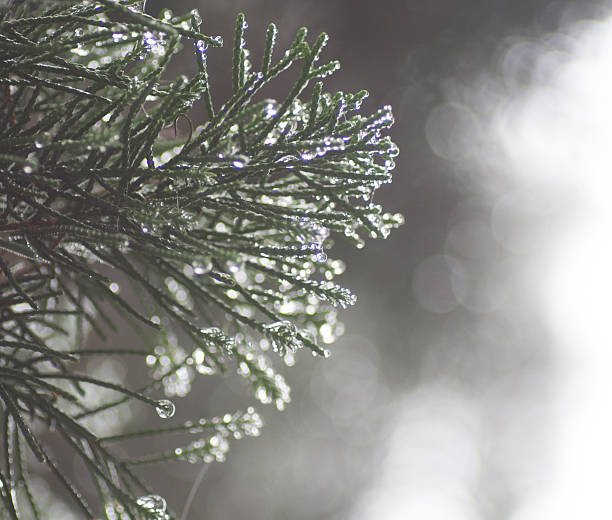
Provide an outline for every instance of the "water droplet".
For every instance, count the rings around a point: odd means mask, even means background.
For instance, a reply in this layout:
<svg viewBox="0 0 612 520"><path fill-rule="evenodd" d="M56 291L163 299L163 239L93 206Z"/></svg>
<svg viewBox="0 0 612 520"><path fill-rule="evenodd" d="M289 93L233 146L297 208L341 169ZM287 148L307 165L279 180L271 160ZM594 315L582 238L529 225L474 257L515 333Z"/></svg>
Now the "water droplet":
<svg viewBox="0 0 612 520"><path fill-rule="evenodd" d="M76 47L70 51L80 56L86 56L90 53L89 52L88 50L84 48L83 44L81 42L77 42ZM74 32L74 36L77 38L81 38L84 34L82 29L77 28Z"/></svg>
<svg viewBox="0 0 612 520"><path fill-rule="evenodd" d="M210 275L213 279L224 284L232 286L236 284L236 283L235 279L231 276L225 273L213 272L211 272Z"/></svg>
<svg viewBox="0 0 612 520"><path fill-rule="evenodd" d="M191 12L192 21L193 25L197 28L202 24L202 19L199 13L195 8Z"/></svg>
<svg viewBox="0 0 612 520"><path fill-rule="evenodd" d="M198 40L196 43L196 48L198 52L198 53L203 54L205 53L208 47L208 45L202 40Z"/></svg>
<svg viewBox="0 0 612 520"><path fill-rule="evenodd" d="M209 259L205 262L201 262L197 264L193 264L193 271L194 275L199 276L201 276L209 272L212 268L212 264Z"/></svg>
<svg viewBox="0 0 612 520"><path fill-rule="evenodd" d="M143 33L143 41L146 51L158 56L162 56L165 52L165 37L163 33L156 35L152 31L147 31Z"/></svg>
<svg viewBox="0 0 612 520"><path fill-rule="evenodd" d="M323 251L322 250L317 253L314 256L315 261L319 263L323 263L327 261L327 254Z"/></svg>
<svg viewBox="0 0 612 520"><path fill-rule="evenodd" d="M275 103L270 102L266 105L265 110L265 114L267 118L269 118L274 117L277 113L278 112L277 107Z"/></svg>
<svg viewBox="0 0 612 520"><path fill-rule="evenodd" d="M137 499L137 504L142 508L152 513L165 513L167 505L165 499L158 495L152 494L143 496Z"/></svg>
<svg viewBox="0 0 612 520"><path fill-rule="evenodd" d="M390 157L397 157L399 154L399 149L395 143L391 143L388 149L387 148L387 153L389 156Z"/></svg>
<svg viewBox="0 0 612 520"><path fill-rule="evenodd" d="M165 419L170 418L175 414L175 405L170 401L166 399L162 399L157 402L156 409L157 413L160 417Z"/></svg>
<svg viewBox="0 0 612 520"><path fill-rule="evenodd" d="M259 386L256 391L255 395L258 400L262 403L264 404L268 404L272 402L272 398L268 389L263 386Z"/></svg>
<svg viewBox="0 0 612 520"><path fill-rule="evenodd" d="M132 5L127 8L130 10L136 12L144 13L145 12L146 2L148 0L141 0L141 1Z"/></svg>

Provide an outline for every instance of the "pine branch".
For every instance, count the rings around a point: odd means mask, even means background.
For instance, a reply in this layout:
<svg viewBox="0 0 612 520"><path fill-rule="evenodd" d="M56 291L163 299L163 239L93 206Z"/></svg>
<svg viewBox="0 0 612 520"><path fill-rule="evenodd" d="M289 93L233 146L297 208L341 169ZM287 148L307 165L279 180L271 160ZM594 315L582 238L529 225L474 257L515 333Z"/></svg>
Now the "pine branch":
<svg viewBox="0 0 612 520"><path fill-rule="evenodd" d="M321 80L339 68L338 61L318 64L329 37L323 33L309 44L305 27L299 30L289 48L275 61L276 25L268 25L260 72L253 70L245 40L247 25L244 14L237 15L233 43L231 96L217 108L213 104L206 55L223 44L221 37L203 34L198 11L176 17L167 9L156 19L142 10L144 2L135 0L29 1L0 8L0 356L0 399L3 451L0 467L0 495L9 518L44 518L27 473L29 451L42 461L75 505L89 519L104 510L108 518L117 518L122 510L131 519L175 519L163 498L154 494L136 472L141 465L174 461L205 463L224 460L231 440L259 434L262 424L255 409L187 423L99 435L91 421L136 401L154 407L161 418L170 419L176 406L168 398L187 394L195 376L217 373L241 376L257 401L282 409L290 400L289 386L273 365L276 355L288 360L303 347L316 355L330 355L322 343L332 343L340 329L334 308L355 304L355 296L333 280L344 271L344 263L328 256L335 239L348 239L361 248L366 238L385 237L403 221L372 202L375 191L390 180L397 148L385 134L394 121L388 105L365 117L359 110L368 92L327 94ZM139 358L150 372L150 381L139 389L74 366L87 358ZM98 493L85 493L69 477L70 470L48 452L47 435L54 435L84 462ZM88 329L106 342L125 325L145 329L141 346L86 348ZM127 440L158 436L161 449L143 456L119 458L113 447ZM183 45L192 47L197 73L167 80L166 66ZM260 90L293 66L299 75L283 100L259 99ZM197 126L195 102L202 99L208 119ZM175 436L198 436L187 444L163 448ZM188 126L188 134L178 134L178 121ZM312 82L312 94L305 101L301 96Z"/></svg>

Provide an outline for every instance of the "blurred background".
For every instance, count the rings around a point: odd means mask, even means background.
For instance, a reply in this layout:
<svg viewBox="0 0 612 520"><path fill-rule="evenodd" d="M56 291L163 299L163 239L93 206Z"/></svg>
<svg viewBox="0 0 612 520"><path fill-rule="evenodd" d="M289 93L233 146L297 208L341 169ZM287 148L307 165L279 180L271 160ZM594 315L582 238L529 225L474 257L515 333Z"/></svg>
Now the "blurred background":
<svg viewBox="0 0 612 520"><path fill-rule="evenodd" d="M347 331L332 348L331 359L313 359L303 352L294 368L285 370L294 401L284 413L262 409L266 423L261 438L234 443L226 464L209 466L191 508L188 519L427 520L589 518L612 514L605 490L610 459L610 343L607 338L610 291L610 117L612 113L612 27L609 6L601 2L533 0L406 0L402 1L316 0L148 0L147 11L153 14L168 6L177 14L198 8L204 20L203 29L231 42L234 16L243 10L250 25L246 37L256 64L261 53L266 25L272 20L280 27L279 49L289 44L299 26L308 26L312 38L323 30L332 36L324 57L341 59L342 69L327 81L327 90L367 90L372 94L362 110L369 112L391 103L397 121L391 134L401 150L392 185L380 189L377 198L388 211L402 211L407 223L385 241L373 241L359 251L339 243L333 253L349 265L342 282L358 294L357 306L340 314ZM179 513L200 467L176 463L154 477ZM188 402L205 414L224 412L227 405L244 400L243 391L201 381ZM231 44L209 54L215 99L222 102L230 88ZM192 58L175 68L194 67ZM185 404L178 413L194 414Z"/></svg>
<svg viewBox="0 0 612 520"><path fill-rule="evenodd" d="M327 81L327 91L367 89L372 94L362 110L369 113L386 103L393 106L396 122L391 134L401 150L392 182L376 195L387 211L404 213L406 224L384 241L372 241L361 251L339 243L331 253L349 266L341 282L358 294L358 305L340 315L347 331L331 348L333 357L325 360L302 353L284 373L292 389L293 402L285 412L260 408L266 424L260 438L234 442L226 463L209 465L186 518L193 520L371 520L566 519L612 517L612 504L607 500L612 437L609 320L611 289L610 121L612 114L612 18L605 2L533 0L331 0L148 0L146 11L155 15L166 6L178 14L199 8L205 33L224 36L226 47L208 53L216 103L225 99L231 84L231 41L235 14L243 10L249 23L247 38L254 64L260 60L266 25L273 20L280 29L278 49L288 45L299 27L308 26L312 39L323 30L332 36L324 57L341 59L342 69ZM197 378L191 395L177 402L177 419L222 413L236 405L246 407L243 388L209 378ZM201 466L177 463L166 465L148 476L179 515ZM177 74L195 67L191 55L172 65Z"/></svg>

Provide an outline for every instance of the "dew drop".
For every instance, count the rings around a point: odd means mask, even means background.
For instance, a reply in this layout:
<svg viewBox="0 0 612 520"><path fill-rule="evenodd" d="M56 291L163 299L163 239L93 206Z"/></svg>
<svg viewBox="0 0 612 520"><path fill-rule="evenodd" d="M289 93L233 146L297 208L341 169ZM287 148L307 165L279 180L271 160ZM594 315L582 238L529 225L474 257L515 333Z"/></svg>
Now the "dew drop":
<svg viewBox="0 0 612 520"><path fill-rule="evenodd" d="M201 262L197 264L193 264L193 272L195 276L201 276L211 271L212 267L212 263L208 260L204 261L206 262Z"/></svg>
<svg viewBox="0 0 612 520"><path fill-rule="evenodd" d="M82 43L81 42L77 42L76 47L70 51L80 56L87 56L89 53L89 51L85 49ZM81 29L76 28L74 32L74 36L77 38L81 38L84 34L82 29Z"/></svg>
<svg viewBox="0 0 612 520"><path fill-rule="evenodd" d="M273 117L277 114L278 110L275 104L271 102L266 104L265 111L265 116L269 118Z"/></svg>
<svg viewBox="0 0 612 520"><path fill-rule="evenodd" d="M196 43L196 48L198 52L198 53L203 54L205 53L208 47L208 45L202 40L198 40Z"/></svg>
<svg viewBox="0 0 612 520"><path fill-rule="evenodd" d="M149 52L157 56L162 56L165 52L165 41L163 32L157 35L150 31L143 32L143 43L145 47L146 52Z"/></svg>
<svg viewBox="0 0 612 520"><path fill-rule="evenodd" d="M193 9L191 12L192 22L195 26L199 27L202 23L202 19L198 11L199 10Z"/></svg>
<svg viewBox="0 0 612 520"><path fill-rule="evenodd" d="M167 505L165 499L158 495L153 494L147 495L138 498L136 503L142 508L152 513L165 513Z"/></svg>
<svg viewBox="0 0 612 520"><path fill-rule="evenodd" d="M136 3L128 8L130 10L136 12L145 13L146 3L147 0L140 0L142 1Z"/></svg>
<svg viewBox="0 0 612 520"><path fill-rule="evenodd" d="M170 418L175 415L175 405L170 401L166 399L161 400L157 401L156 409L158 416L165 419Z"/></svg>
<svg viewBox="0 0 612 520"><path fill-rule="evenodd" d="M327 261L327 255L324 251L320 251L314 255L314 257L315 261L319 263L323 263Z"/></svg>
<svg viewBox="0 0 612 520"><path fill-rule="evenodd" d="M255 394L257 399L264 404L268 404L272 402L272 398L267 388L263 386L259 386L256 390Z"/></svg>
<svg viewBox="0 0 612 520"><path fill-rule="evenodd" d="M304 152L300 154L301 159L305 161L309 161L315 158L317 154L309 151L308 152Z"/></svg>

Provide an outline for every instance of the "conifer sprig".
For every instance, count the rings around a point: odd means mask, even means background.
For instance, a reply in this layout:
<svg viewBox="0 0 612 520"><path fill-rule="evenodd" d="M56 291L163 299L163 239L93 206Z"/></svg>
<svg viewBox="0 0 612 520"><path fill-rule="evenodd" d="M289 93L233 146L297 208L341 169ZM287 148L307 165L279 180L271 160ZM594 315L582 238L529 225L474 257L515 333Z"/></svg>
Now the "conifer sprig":
<svg viewBox="0 0 612 520"><path fill-rule="evenodd" d="M361 248L365 237L385 237L403 221L372 202L375 190L390 180L397 148L385 134L394 121L388 105L367 117L358 112L368 92L326 94L321 80L339 68L339 62L318 63L328 38L324 33L308 44L306 28L300 29L290 47L275 59L276 25L268 26L260 72L253 69L245 42L247 24L243 13L236 18L233 48L231 96L222 105L214 106L206 55L223 44L221 37L204 34L197 10L181 17L165 9L158 19L144 12L142 0L39 1L31 0L0 10L0 309L0 431L4 448L0 466L0 492L7 518L42 518L27 471L32 455L47 468L87 518L173 519L163 498L153 493L135 471L140 465L175 460L202 463L224 460L229 439L260 434L261 420L255 409L158 429L108 434L97 433L94 419L135 400L156 409L160 417L172 417L175 404L165 398L187 394L196 375L231 371L244 378L259 401L283 408L290 399L286 380L274 369L269 348L292 364L294 352L304 347L319 356L341 331L334 307L352 305L356 297L333 281L344 269L343 262L327 257L334 236L344 236ZM151 382L140 389L75 369L75 365L94 356L139 356L151 371ZM85 463L99 495L86 497L48 447L46 429L50 429ZM129 439L157 435L166 439L177 433L198 436L189 443L136 458L118 457L112 446ZM154 333L140 348L85 349L89 329L102 339L125 324L144 325ZM168 78L164 71L170 60L183 46L192 47L198 70L192 77ZM298 77L284 100L263 99L259 91L291 66L299 69ZM189 135L176 136L178 120L188 123ZM304 101L301 94L314 82L311 95ZM119 279L130 286L130 291L119 288Z"/></svg>

